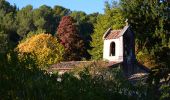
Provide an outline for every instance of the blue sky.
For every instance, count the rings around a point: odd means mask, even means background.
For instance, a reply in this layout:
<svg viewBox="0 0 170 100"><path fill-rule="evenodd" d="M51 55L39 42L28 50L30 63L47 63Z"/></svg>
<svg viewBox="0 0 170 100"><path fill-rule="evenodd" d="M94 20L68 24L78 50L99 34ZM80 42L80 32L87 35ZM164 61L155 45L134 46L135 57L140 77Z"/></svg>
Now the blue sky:
<svg viewBox="0 0 170 100"><path fill-rule="evenodd" d="M21 9L23 7L24 7L29 4L33 5L34 8L38 8L40 6L45 4L46 5L53 7L55 5L59 5L69 9L73 11L83 11L87 13L87 14L95 12L98 12L103 13L104 11L104 2L107 1L111 2L111 0L6 0L12 4L13 6L14 2L17 6L18 7Z"/></svg>

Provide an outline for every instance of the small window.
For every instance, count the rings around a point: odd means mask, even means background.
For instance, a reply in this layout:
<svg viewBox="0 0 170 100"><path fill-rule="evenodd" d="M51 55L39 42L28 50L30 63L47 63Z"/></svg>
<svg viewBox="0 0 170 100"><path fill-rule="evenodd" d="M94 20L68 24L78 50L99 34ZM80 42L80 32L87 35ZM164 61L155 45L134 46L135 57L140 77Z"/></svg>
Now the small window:
<svg viewBox="0 0 170 100"><path fill-rule="evenodd" d="M115 42L111 42L110 47L110 56L115 56Z"/></svg>

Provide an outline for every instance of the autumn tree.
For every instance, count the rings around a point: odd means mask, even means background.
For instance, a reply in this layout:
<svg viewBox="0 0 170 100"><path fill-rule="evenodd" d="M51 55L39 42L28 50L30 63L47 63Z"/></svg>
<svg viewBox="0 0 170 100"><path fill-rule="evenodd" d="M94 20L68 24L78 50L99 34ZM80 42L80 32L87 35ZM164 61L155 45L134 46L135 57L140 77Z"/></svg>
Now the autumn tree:
<svg viewBox="0 0 170 100"><path fill-rule="evenodd" d="M60 41L60 42L65 48L66 52L65 57L64 55L65 60L81 60L84 56L85 58L88 53L85 47L84 41L82 39L79 35L79 31L75 23L75 22L72 17L68 16L64 16L60 22L56 35Z"/></svg>
<svg viewBox="0 0 170 100"><path fill-rule="evenodd" d="M18 51L21 57L22 58L26 56L23 54L31 54L31 55L36 61L37 65L38 65L42 68L47 67L49 65L54 64L63 60L64 48L51 34L45 34L41 33L43 34L34 35L28 38L24 41L22 42L18 45L16 50Z"/></svg>

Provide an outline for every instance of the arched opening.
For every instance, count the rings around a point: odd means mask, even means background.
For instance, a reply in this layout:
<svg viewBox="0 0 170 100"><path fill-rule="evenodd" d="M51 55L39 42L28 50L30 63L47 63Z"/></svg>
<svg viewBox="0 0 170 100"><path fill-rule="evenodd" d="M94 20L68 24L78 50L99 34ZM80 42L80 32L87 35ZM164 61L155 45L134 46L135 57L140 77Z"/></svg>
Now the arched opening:
<svg viewBox="0 0 170 100"><path fill-rule="evenodd" d="M116 51L115 46L115 42L111 42L110 47L110 56L115 56L115 49Z"/></svg>

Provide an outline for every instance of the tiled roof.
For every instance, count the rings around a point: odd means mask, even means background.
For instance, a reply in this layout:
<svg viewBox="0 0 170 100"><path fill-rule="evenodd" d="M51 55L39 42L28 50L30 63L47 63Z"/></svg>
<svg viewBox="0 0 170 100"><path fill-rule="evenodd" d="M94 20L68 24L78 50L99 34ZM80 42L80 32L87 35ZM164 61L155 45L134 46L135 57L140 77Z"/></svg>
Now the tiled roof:
<svg viewBox="0 0 170 100"><path fill-rule="evenodd" d="M111 30L110 33L107 34L105 38L106 39L113 39L121 37L120 36L120 34L122 30Z"/></svg>
<svg viewBox="0 0 170 100"><path fill-rule="evenodd" d="M96 62L92 61L69 61L67 62L62 62L52 65L48 70L48 71L57 70L71 70L76 67L85 66L90 65ZM119 62L103 62L105 61L101 62L103 61L97 63L102 64L103 67L111 67L116 64L121 63Z"/></svg>
<svg viewBox="0 0 170 100"><path fill-rule="evenodd" d="M114 39L118 38L124 34L129 27L130 26L126 26L122 29L118 30L113 30L110 28L106 31L103 37L103 39L107 39L105 40L110 39Z"/></svg>
<svg viewBox="0 0 170 100"><path fill-rule="evenodd" d="M53 67L57 68L72 68L78 65L83 64L87 64L87 62L83 61L69 61L67 62L62 62L55 64L50 67L55 68Z"/></svg>

